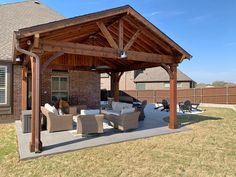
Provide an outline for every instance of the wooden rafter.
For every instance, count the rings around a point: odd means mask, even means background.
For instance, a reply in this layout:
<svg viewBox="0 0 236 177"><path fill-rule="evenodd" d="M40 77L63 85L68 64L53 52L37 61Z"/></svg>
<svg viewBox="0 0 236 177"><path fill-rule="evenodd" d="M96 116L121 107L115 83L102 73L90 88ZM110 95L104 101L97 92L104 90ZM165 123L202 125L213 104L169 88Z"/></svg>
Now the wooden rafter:
<svg viewBox="0 0 236 177"><path fill-rule="evenodd" d="M112 36L102 21L98 21L100 22L97 22L97 24L102 33L107 40L111 47L117 49L118 49L118 47Z"/></svg>
<svg viewBox="0 0 236 177"><path fill-rule="evenodd" d="M130 48L138 37L141 32L141 30L138 30L132 37L129 42L128 42L124 48L124 50L129 50Z"/></svg>
<svg viewBox="0 0 236 177"><path fill-rule="evenodd" d="M119 49L122 50L123 50L124 47L123 43L124 31L124 26L123 28L124 24L123 26L123 21L121 18L119 21Z"/></svg>
<svg viewBox="0 0 236 177"><path fill-rule="evenodd" d="M116 49L105 47L91 46L91 45L75 43L66 42L58 41L46 41L42 40L41 42L42 48L44 51L53 52L57 52L59 51L70 54L74 54L81 55L98 57L109 58L120 60L124 60L119 57L119 53L118 49ZM129 60L140 61L156 63L164 63L168 64L169 63L173 63L174 60L175 62L175 57L168 55L163 55L151 53L140 52L132 51L128 51L127 53L128 57L125 60Z"/></svg>

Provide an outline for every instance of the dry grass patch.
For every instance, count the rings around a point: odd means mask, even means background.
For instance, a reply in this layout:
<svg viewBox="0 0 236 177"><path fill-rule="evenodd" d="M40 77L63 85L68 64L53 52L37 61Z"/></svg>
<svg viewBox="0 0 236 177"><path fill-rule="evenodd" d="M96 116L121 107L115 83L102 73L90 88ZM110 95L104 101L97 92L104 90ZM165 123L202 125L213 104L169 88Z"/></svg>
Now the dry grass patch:
<svg viewBox="0 0 236 177"><path fill-rule="evenodd" d="M178 120L192 129L191 131L161 136L115 144L86 149L72 152L25 161L19 161L17 151L15 129L14 124L6 124L0 125L0 139L1 143L0 148L0 176L122 176L136 176L134 177L143 176L215 176L236 176L236 112L229 109L219 109L207 108L206 112L200 115L180 116Z"/></svg>

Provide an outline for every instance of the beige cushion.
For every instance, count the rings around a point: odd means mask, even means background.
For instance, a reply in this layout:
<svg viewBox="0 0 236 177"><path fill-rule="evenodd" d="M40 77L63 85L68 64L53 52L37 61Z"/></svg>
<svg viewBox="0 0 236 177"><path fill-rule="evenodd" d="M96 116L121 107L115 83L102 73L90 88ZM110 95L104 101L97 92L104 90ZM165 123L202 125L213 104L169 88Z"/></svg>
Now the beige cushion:
<svg viewBox="0 0 236 177"><path fill-rule="evenodd" d="M89 109L85 110L83 109L79 112L81 112L81 115L93 115L101 113L100 112L100 110L98 109Z"/></svg>
<svg viewBox="0 0 236 177"><path fill-rule="evenodd" d="M112 104L112 110L116 112L121 112L122 109L131 108L132 108L133 105L131 104L126 103L116 102L113 101Z"/></svg>
<svg viewBox="0 0 236 177"><path fill-rule="evenodd" d="M121 110L121 115L126 113L130 113L135 111L135 108L126 108Z"/></svg>
<svg viewBox="0 0 236 177"><path fill-rule="evenodd" d="M101 113L108 115L111 115L120 116L120 113L118 112L113 111L115 110L101 110Z"/></svg>

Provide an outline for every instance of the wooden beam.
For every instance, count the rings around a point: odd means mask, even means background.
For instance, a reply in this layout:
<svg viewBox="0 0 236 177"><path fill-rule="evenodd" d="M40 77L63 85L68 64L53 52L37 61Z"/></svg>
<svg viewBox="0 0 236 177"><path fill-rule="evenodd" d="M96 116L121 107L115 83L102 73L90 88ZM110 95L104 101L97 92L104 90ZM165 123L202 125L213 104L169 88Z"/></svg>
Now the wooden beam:
<svg viewBox="0 0 236 177"><path fill-rule="evenodd" d="M41 73L43 73L47 67L52 61L61 56L65 53L60 51L58 52L55 53L55 54L45 61L46 62L42 65L41 69Z"/></svg>
<svg viewBox="0 0 236 177"><path fill-rule="evenodd" d="M65 19L53 22L40 25L32 27L26 28L19 30L20 37L25 37L33 35L36 33L43 33L59 29L66 27L75 25L79 25L85 23L98 20L105 18L108 18L113 16L127 14L128 10L131 7L127 5L122 7L107 10L99 12L81 16L68 19Z"/></svg>
<svg viewBox="0 0 236 177"><path fill-rule="evenodd" d="M40 37L38 33L34 35L34 37L33 48L39 48L39 39Z"/></svg>
<svg viewBox="0 0 236 177"><path fill-rule="evenodd" d="M130 48L138 37L141 32L139 29L132 37L129 42L128 42L124 48L124 50L129 50Z"/></svg>
<svg viewBox="0 0 236 177"><path fill-rule="evenodd" d="M23 66L22 69L22 90L21 94L22 93L21 95L22 105L21 104L22 111L25 110L27 110L27 81L28 71L27 67Z"/></svg>
<svg viewBox="0 0 236 177"><path fill-rule="evenodd" d="M98 21L100 22L97 22L97 24L102 33L107 40L111 47L117 49L118 49L118 47L112 36L102 21Z"/></svg>
<svg viewBox="0 0 236 177"><path fill-rule="evenodd" d="M57 52L59 51L70 54L74 54L81 55L98 57L114 59L121 60L126 60L141 61L155 63L163 63L168 64L175 63L176 58L172 56L168 55L164 55L151 53L139 52L133 51L129 51L127 52L128 58L124 59L119 58L119 53L118 49L114 49L112 48L95 46L84 44L66 42L58 41L49 41L41 40L42 48L44 51L53 52Z"/></svg>
<svg viewBox="0 0 236 177"><path fill-rule="evenodd" d="M123 41L124 36L124 32L123 21L121 18L119 21L119 49L122 50L123 50L124 46L123 43L124 39Z"/></svg>
<svg viewBox="0 0 236 177"><path fill-rule="evenodd" d="M177 44L170 38L162 32L155 26L152 24L146 19L141 15L134 10L130 10L129 12L131 16L136 17L134 18L138 20L137 21L141 22L146 28L150 29L153 33L157 35L164 41L170 45L174 48L181 53L187 57L184 58L189 58L189 60L192 56Z"/></svg>
<svg viewBox="0 0 236 177"><path fill-rule="evenodd" d="M135 64L128 66L123 67L118 71L124 71L122 72L135 70L149 68L153 67L157 67L161 65L153 63L140 63L142 64L137 63L139 64Z"/></svg>

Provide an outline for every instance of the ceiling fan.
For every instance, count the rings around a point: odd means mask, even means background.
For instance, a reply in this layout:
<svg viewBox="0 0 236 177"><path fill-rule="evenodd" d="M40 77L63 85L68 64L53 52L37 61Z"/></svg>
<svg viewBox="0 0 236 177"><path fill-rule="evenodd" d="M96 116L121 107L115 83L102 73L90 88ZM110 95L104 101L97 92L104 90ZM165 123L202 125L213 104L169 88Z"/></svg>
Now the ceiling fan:
<svg viewBox="0 0 236 177"><path fill-rule="evenodd" d="M102 65L94 66L96 65L93 65L89 66L79 66L75 67L78 69L85 70L92 70L93 71L98 70L111 69L111 67L106 65Z"/></svg>

